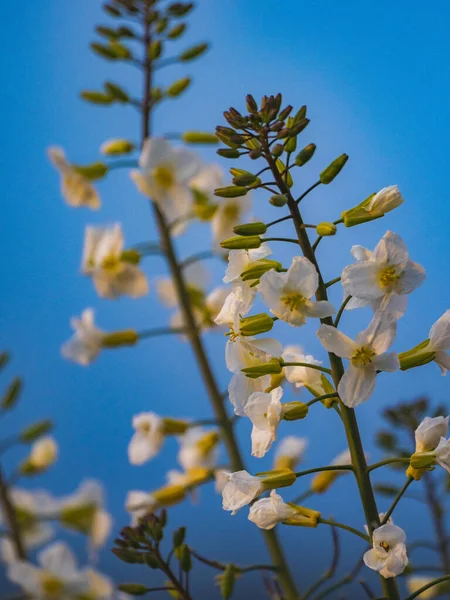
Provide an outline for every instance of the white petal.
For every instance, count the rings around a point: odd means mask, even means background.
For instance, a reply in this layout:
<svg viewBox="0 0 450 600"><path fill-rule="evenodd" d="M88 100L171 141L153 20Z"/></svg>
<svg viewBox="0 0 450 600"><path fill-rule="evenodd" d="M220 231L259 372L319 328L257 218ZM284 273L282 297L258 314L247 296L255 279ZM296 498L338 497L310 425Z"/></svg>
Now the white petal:
<svg viewBox="0 0 450 600"><path fill-rule="evenodd" d="M429 335L431 345L434 350L450 350L450 310L447 310L433 325L430 330Z"/></svg>
<svg viewBox="0 0 450 600"><path fill-rule="evenodd" d="M56 542L38 553L38 561L44 569L57 576L63 579L71 579L77 572L77 567L74 555L73 554L67 544L60 542Z"/></svg>
<svg viewBox="0 0 450 600"><path fill-rule="evenodd" d="M437 351L435 358L435 361L441 369L442 375L443 375L447 374L445 373L450 370L450 355L445 352L441 351Z"/></svg>
<svg viewBox="0 0 450 600"><path fill-rule="evenodd" d="M438 445L442 437L444 437L448 434L449 417L438 416L434 418L425 417L416 429L415 432L416 452L426 452L433 451Z"/></svg>
<svg viewBox="0 0 450 600"><path fill-rule="evenodd" d="M275 439L274 435L272 431L262 430L254 426L252 429L251 437L252 443L252 450L251 455L255 457L262 458L267 452L270 448Z"/></svg>
<svg viewBox="0 0 450 600"><path fill-rule="evenodd" d="M373 261L361 261L344 268L341 277L341 281L347 294L360 299L369 300L374 300L384 295L384 291L380 288L378 275L380 268L379 264Z"/></svg>
<svg viewBox="0 0 450 600"><path fill-rule="evenodd" d="M309 304L305 306L305 312L307 316L311 317L322 318L330 316L336 313L336 311L332 303L328 301L314 301Z"/></svg>
<svg viewBox="0 0 450 600"><path fill-rule="evenodd" d="M382 311L377 311L374 315L368 327L363 332L359 333L356 339L357 345L368 345L372 347L374 351L378 354L384 353L392 344L395 338L397 326L396 321L390 314Z"/></svg>
<svg viewBox="0 0 450 600"><path fill-rule="evenodd" d="M272 397L270 393L260 392L254 392L248 399L245 409L245 413L250 419L255 427L262 430L266 430L269 428L267 416L268 408L272 401Z"/></svg>
<svg viewBox="0 0 450 600"><path fill-rule="evenodd" d="M245 409L249 398L255 391L262 392L269 387L271 381L270 374L256 379L247 378L243 373L237 373L233 375L228 388L229 399L234 408L234 413L239 416L246 416Z"/></svg>
<svg viewBox="0 0 450 600"><path fill-rule="evenodd" d="M189 182L194 177L199 174L202 166L201 160L198 154L190 150L183 147L178 147L174 149L173 157L176 173L177 181L184 183Z"/></svg>
<svg viewBox="0 0 450 600"><path fill-rule="evenodd" d="M380 572L381 575L386 578L395 577L401 574L405 569L409 562L407 557L406 548L405 544L398 544L393 550L390 554L384 568Z"/></svg>
<svg viewBox="0 0 450 600"><path fill-rule="evenodd" d="M384 353L375 357L372 361L373 366L378 370L389 372L393 372L397 371L400 367L399 359L396 353Z"/></svg>
<svg viewBox="0 0 450 600"><path fill-rule="evenodd" d="M398 294L409 294L422 285L426 278L426 273L424 268L420 265L410 260L408 260L398 284L396 290Z"/></svg>
<svg viewBox="0 0 450 600"><path fill-rule="evenodd" d="M387 543L389 546L393 547L397 544L403 544L406 540L406 534L403 529L395 525L387 523L387 524L381 526L374 530L373 535L373 544L379 544L383 542Z"/></svg>
<svg viewBox="0 0 450 600"><path fill-rule="evenodd" d="M225 283L229 283L240 278L241 274L248 266L250 262L247 250L241 249L239 250L231 250L228 257L228 266L225 273L223 280Z"/></svg>
<svg viewBox="0 0 450 600"><path fill-rule="evenodd" d="M351 253L355 260L360 261L366 261L371 260L373 253L366 248L360 245L354 245L351 249Z"/></svg>
<svg viewBox="0 0 450 600"><path fill-rule="evenodd" d="M380 557L374 549L370 549L365 553L363 557L365 565L369 568L376 571L380 571L385 565L386 559Z"/></svg>
<svg viewBox="0 0 450 600"><path fill-rule="evenodd" d="M322 324L317 332L317 335L326 350L344 358L351 358L354 354L358 347L356 343L350 338L334 327L332 326Z"/></svg>
<svg viewBox="0 0 450 600"><path fill-rule="evenodd" d="M222 492L223 500L223 508L234 513L241 508L249 503L262 492L261 480L252 476L247 472L243 470L228 475L229 480Z"/></svg>
<svg viewBox="0 0 450 600"><path fill-rule="evenodd" d="M291 265L286 275L285 290L290 292L292 291L297 292L306 298L311 298L316 292L318 285L318 274L314 265L306 257L294 257Z"/></svg>
<svg viewBox="0 0 450 600"><path fill-rule="evenodd" d="M406 311L407 307L408 299L407 295L390 294L388 297L384 296L376 300L371 303L372 308L375 312L379 310L383 307L383 311L391 314L393 318L397 320L403 316Z"/></svg>
<svg viewBox="0 0 450 600"><path fill-rule="evenodd" d="M34 596L38 594L40 590L40 571L33 565L24 561L18 561L8 565L7 574L8 579L20 586L20 587Z"/></svg>
<svg viewBox="0 0 450 600"><path fill-rule="evenodd" d="M341 379L338 386L338 392L342 402L348 407L352 409L368 399L373 392L375 387L376 374L375 369L371 364L361 369L350 364Z"/></svg>
<svg viewBox="0 0 450 600"><path fill-rule="evenodd" d="M404 268L409 258L408 250L404 241L399 235L391 231L387 231L374 250L374 257L377 262L391 265L395 265Z"/></svg>
<svg viewBox="0 0 450 600"><path fill-rule="evenodd" d="M140 168L146 171L152 169L161 164L171 160L173 152L173 148L169 141L163 138L152 137L145 140L139 160L139 164Z"/></svg>

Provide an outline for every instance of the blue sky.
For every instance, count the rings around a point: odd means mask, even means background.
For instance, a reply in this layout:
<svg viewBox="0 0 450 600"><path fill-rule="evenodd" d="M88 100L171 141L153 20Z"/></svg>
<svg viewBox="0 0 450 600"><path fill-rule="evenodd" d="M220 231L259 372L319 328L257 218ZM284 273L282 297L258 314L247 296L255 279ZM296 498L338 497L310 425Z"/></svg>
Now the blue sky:
<svg viewBox="0 0 450 600"><path fill-rule="evenodd" d="M79 162L96 160L99 145L110 136L138 136L138 119L132 109L91 107L78 99L80 89L97 87L109 77L140 93L138 74L109 65L92 56L88 48L94 25L105 22L98 2L83 0L75 3L48 1L28 4L20 13L11 2L3 8L4 28L0 66L5 74L0 97L3 145L1 164L3 211L0 227L3 287L0 302L2 348L11 350L14 360L6 375L21 373L27 381L21 407L1 423L2 436L44 415L55 419L62 460L38 484L66 494L86 475L104 481L117 528L127 521L122 502L128 490L158 487L175 459L176 445L169 443L164 454L145 467L131 468L125 458L132 414L144 410L199 417L210 413L189 347L168 338L144 342L132 351L105 353L93 367L84 370L61 359L59 346L70 334L68 320L87 306L95 307L99 326L109 329L126 327L147 328L166 322L170 314L159 306L153 287L149 298L114 302L97 299L91 283L79 274L84 225L122 221L128 244L156 238L147 205L123 172L115 172L100 188L104 206L99 214L71 210L60 199L57 177L44 154L50 144L64 145L70 158ZM286 102L299 106L307 103L311 124L303 134L304 143L314 142L319 146L313 161L302 170L299 190L313 183L321 169L343 151L351 157L344 171L330 187L321 186L304 204L306 221L331 220L378 188L397 183L407 202L387 218L349 231L323 243L319 256L330 280L350 261L349 248L356 243L373 247L388 228L403 236L414 258L428 270L427 283L411 297L408 313L400 323L396 350L405 350L426 337L429 327L447 308L450 286L447 276L450 178L447 135L450 125L448 6L444 3L409 3L406 10L404 3L316 2L200 2L186 37L186 44L209 39L213 48L202 61L163 74L164 83L188 72L196 84L181 100L165 105L155 118L156 133L193 129L212 130L230 105L242 108L245 95L283 92ZM219 498L205 489L199 506L184 505L173 510L173 524L188 523L193 546L222 559L245 563L265 558L257 533L242 513L232 519L221 511ZM381 409L394 402L427 392L438 402L448 401L448 379L440 377L435 364L422 369L380 378L375 396L357 411L362 433L374 459L373 441ZM333 416L318 409L294 431L311 438L306 467L325 463L344 448L344 438ZM328 531L294 531L281 532L300 582L322 571L322 544L328 541ZM317 507L359 527L362 519L355 487L342 478L332 499L319 498ZM300 331L281 326L274 332L284 342L297 343L318 356L321 351L312 326ZM413 538L430 525L414 505L406 502L399 521ZM223 338L213 334L207 341L221 385L225 388L228 378L223 359ZM181 256L208 243L208 230L195 227L179 244ZM370 313L346 314L342 329L352 334L366 325ZM125 580L133 575L105 551L100 565ZM255 212L267 219L280 215L257 195ZM161 260L152 258L144 263L151 279L165 272ZM249 455L249 426L243 422L238 428L244 452ZM345 538L348 565L361 545ZM212 283L220 282L222 266L211 261ZM275 245L273 249L287 264L291 250ZM243 598L247 585L260 585L256 576L239 584ZM197 584L208 589L204 570L198 569ZM201 150L205 160L214 161L213 150ZM270 462L248 461L252 470ZM291 426L284 426L281 434L293 433ZM305 544L307 555L297 552Z"/></svg>

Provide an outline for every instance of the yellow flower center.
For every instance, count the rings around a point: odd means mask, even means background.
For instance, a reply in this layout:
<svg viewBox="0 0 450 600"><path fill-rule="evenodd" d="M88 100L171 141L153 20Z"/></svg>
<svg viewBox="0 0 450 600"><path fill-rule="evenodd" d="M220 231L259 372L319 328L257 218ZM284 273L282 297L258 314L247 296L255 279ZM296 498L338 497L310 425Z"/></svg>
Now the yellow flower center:
<svg viewBox="0 0 450 600"><path fill-rule="evenodd" d="M292 311L298 310L307 303L308 299L298 293L294 293L283 296L280 298L281 302L285 305Z"/></svg>
<svg viewBox="0 0 450 600"><path fill-rule="evenodd" d="M107 271L112 274L116 273L121 270L122 266L121 262L120 257L114 254L110 254L110 255L105 257L101 263L101 268Z"/></svg>
<svg viewBox="0 0 450 600"><path fill-rule="evenodd" d="M64 585L62 581L53 575L49 573L44 573L42 576L41 583L45 598L52 599L57 599L61 597L64 590Z"/></svg>
<svg viewBox="0 0 450 600"><path fill-rule="evenodd" d="M202 457L206 458L216 446L218 442L218 436L217 432L210 432L198 440L196 444L197 449Z"/></svg>
<svg viewBox="0 0 450 600"><path fill-rule="evenodd" d="M147 422L145 422L139 425L139 429L142 433L147 434L149 434L150 433L152 428L151 423Z"/></svg>
<svg viewBox="0 0 450 600"><path fill-rule="evenodd" d="M387 290L392 290L396 285L400 279L402 275L402 273L398 271L397 267L393 266L388 266L380 271L378 276L379 282L380 287Z"/></svg>
<svg viewBox="0 0 450 600"><path fill-rule="evenodd" d="M387 542L382 541L379 545L387 553L389 552L390 548L389 544Z"/></svg>
<svg viewBox="0 0 450 600"><path fill-rule="evenodd" d="M173 186L175 182L175 177L172 168L165 166L159 166L154 169L153 174L154 179L157 185L161 188L166 190Z"/></svg>
<svg viewBox="0 0 450 600"><path fill-rule="evenodd" d="M372 362L372 359L376 354L371 347L361 347L356 350L354 355L352 356L351 361L352 365L358 367L364 367Z"/></svg>

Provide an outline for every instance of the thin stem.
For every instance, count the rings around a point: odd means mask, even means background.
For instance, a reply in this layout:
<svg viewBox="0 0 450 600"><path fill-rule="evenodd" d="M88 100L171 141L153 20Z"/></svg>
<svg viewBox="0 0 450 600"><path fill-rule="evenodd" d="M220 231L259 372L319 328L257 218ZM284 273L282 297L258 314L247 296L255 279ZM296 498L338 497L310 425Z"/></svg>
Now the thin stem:
<svg viewBox="0 0 450 600"><path fill-rule="evenodd" d="M327 466L314 468L294 473L298 479L303 476L320 472L331 471L354 471L353 465L329 465Z"/></svg>
<svg viewBox="0 0 450 600"><path fill-rule="evenodd" d="M320 401L322 401L326 399L334 398L338 399L339 398L338 394L336 392L328 394L327 394L314 398L308 402L307 401L307 406L310 406Z"/></svg>
<svg viewBox="0 0 450 600"><path fill-rule="evenodd" d="M228 565L219 561L209 559L201 555L190 547L191 554L198 560L203 563L209 566L218 570L224 571ZM241 573L245 573L257 570L276 571L276 567L272 565L257 564L255 565L251 565L247 567L241 567L234 565L237 571Z"/></svg>
<svg viewBox="0 0 450 600"><path fill-rule="evenodd" d="M326 288L330 287L336 283L340 282L341 281L341 277L340 276L333 279L326 283L325 282L325 286Z"/></svg>
<svg viewBox="0 0 450 600"><path fill-rule="evenodd" d="M320 180L315 183L302 194L301 195L296 201L297 205L312 191L321 184L321 181Z"/></svg>
<svg viewBox="0 0 450 600"><path fill-rule="evenodd" d="M180 263L181 268L185 268L194 263L203 260L217 257L217 255L212 251L203 251L191 256L184 260Z"/></svg>
<svg viewBox="0 0 450 600"><path fill-rule="evenodd" d="M292 215L288 215L283 217L268 223L266 226L268 228L272 226L288 220L292 219Z"/></svg>
<svg viewBox="0 0 450 600"><path fill-rule="evenodd" d="M15 510L10 497L9 487L4 476L3 471L0 466L0 504L9 536L14 547L15 553L18 559L22 560L26 559L24 544L22 538L20 528L17 519Z"/></svg>
<svg viewBox="0 0 450 600"><path fill-rule="evenodd" d="M352 527L342 523L331 520L323 519L321 516L318 520L318 524L326 524L331 526L340 528L354 534L362 539L367 542L370 542L369 537L362 532Z"/></svg>
<svg viewBox="0 0 450 600"><path fill-rule="evenodd" d="M403 457L398 457L396 458L391 458L375 463L374 464L367 467L367 471L370 472L386 465L398 463L409 463L411 459Z"/></svg>
<svg viewBox="0 0 450 600"><path fill-rule="evenodd" d="M311 363L299 362L285 362L283 361L281 365L283 367L294 367L296 366L309 368L320 371L324 373L331 374L331 370L327 368L316 365Z"/></svg>
<svg viewBox="0 0 450 600"><path fill-rule="evenodd" d="M444 572L449 573L450 571L450 562L449 547L446 532L446 526L444 509L437 492L435 482L431 473L426 472L423 478L425 489L426 498L431 512L436 535L438 549L441 559Z"/></svg>
<svg viewBox="0 0 450 600"><path fill-rule="evenodd" d="M315 252L318 246L323 238L323 236L318 236L314 243L312 245L312 250L315 254Z"/></svg>
<svg viewBox="0 0 450 600"><path fill-rule="evenodd" d="M183 328L178 328L164 327L162 328L156 328L152 329L144 330L138 333L139 339L144 339L161 336L175 334L183 334L187 331Z"/></svg>
<svg viewBox="0 0 450 600"><path fill-rule="evenodd" d="M346 297L337 313L334 323L334 327L336 327L337 328L340 322L342 316L346 307L350 300L352 296L350 296L350 295Z"/></svg>
<svg viewBox="0 0 450 600"><path fill-rule="evenodd" d="M405 600L413 600L413 599L418 597L424 592L440 583L450 580L450 575L446 575L446 576L441 577L434 580L425 585L421 588L412 594L408 596Z"/></svg>
<svg viewBox="0 0 450 600"><path fill-rule="evenodd" d="M270 242L277 241L293 243L297 245L299 244L297 239L289 238L278 237L275 237L271 238L264 238L263 241L266 242Z"/></svg>
<svg viewBox="0 0 450 600"><path fill-rule="evenodd" d="M391 515L404 494L414 479L412 477L408 477L405 483L399 491L393 502L391 506L385 514L380 524L383 525L387 523Z"/></svg>

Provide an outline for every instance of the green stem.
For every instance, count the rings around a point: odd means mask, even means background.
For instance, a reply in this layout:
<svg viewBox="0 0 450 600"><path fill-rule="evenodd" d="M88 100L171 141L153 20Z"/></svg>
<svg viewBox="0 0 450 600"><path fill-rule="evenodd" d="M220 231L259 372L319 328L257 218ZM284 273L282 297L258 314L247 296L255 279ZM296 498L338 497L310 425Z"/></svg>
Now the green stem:
<svg viewBox="0 0 450 600"><path fill-rule="evenodd" d="M411 483L412 483L413 479L412 477L408 477L405 483L399 491L391 506L385 514L380 524L383 525L387 523L390 517L397 505L400 500L408 488Z"/></svg>
<svg viewBox="0 0 450 600"><path fill-rule="evenodd" d="M262 241L265 242L270 242L277 241L293 243L297 245L298 245L298 239L279 237L274 237L272 238L263 238Z"/></svg>
<svg viewBox="0 0 450 600"><path fill-rule="evenodd" d="M181 334L185 333L185 328L177 328L165 327L163 328L156 328L142 331L138 333L139 339L143 339L173 334Z"/></svg>
<svg viewBox="0 0 450 600"><path fill-rule="evenodd" d="M335 284L341 281L341 277L339 276L327 282L326 282L325 286L326 288L330 287Z"/></svg>
<svg viewBox="0 0 450 600"><path fill-rule="evenodd" d="M314 369L320 371L324 373L331 374L331 370L311 363L299 362L284 362L284 361L280 363L282 367L294 367L296 366L309 368Z"/></svg>
<svg viewBox="0 0 450 600"><path fill-rule="evenodd" d="M345 309L350 300L352 296L348 295L345 299L342 304L336 316L334 323L334 327L336 327L337 328L339 324Z"/></svg>
<svg viewBox="0 0 450 600"><path fill-rule="evenodd" d="M334 398L338 399L339 398L338 394L335 392L333 393L327 394L320 396L314 398L308 402L307 401L307 406L311 406L316 403L324 400Z"/></svg>
<svg viewBox="0 0 450 600"><path fill-rule="evenodd" d="M410 462L409 458L402 457L398 457L396 458L389 458L374 464L367 467L368 472L370 472L386 465L398 463L405 463L405 464Z"/></svg>
<svg viewBox="0 0 450 600"><path fill-rule="evenodd" d="M26 560L25 550L19 525L17 519L15 509L10 497L10 491L2 470L0 466L0 505L7 528L9 537L12 543L18 559L22 560Z"/></svg>
<svg viewBox="0 0 450 600"><path fill-rule="evenodd" d="M303 476L320 472L331 471L354 471L353 465L328 465L330 466L319 467L301 471L295 473L296 477L299 478Z"/></svg>
<svg viewBox="0 0 450 600"><path fill-rule="evenodd" d="M424 592L440 583L450 580L450 575L446 575L446 576L441 577L434 580L425 585L421 588L412 594L408 596L405 600L413 600L413 599L418 597Z"/></svg>
<svg viewBox="0 0 450 600"><path fill-rule="evenodd" d="M370 541L369 537L360 531L352 527L342 523L331 520L323 519L321 516L318 520L318 524L325 524L345 530L359 537L365 541L369 543Z"/></svg>

